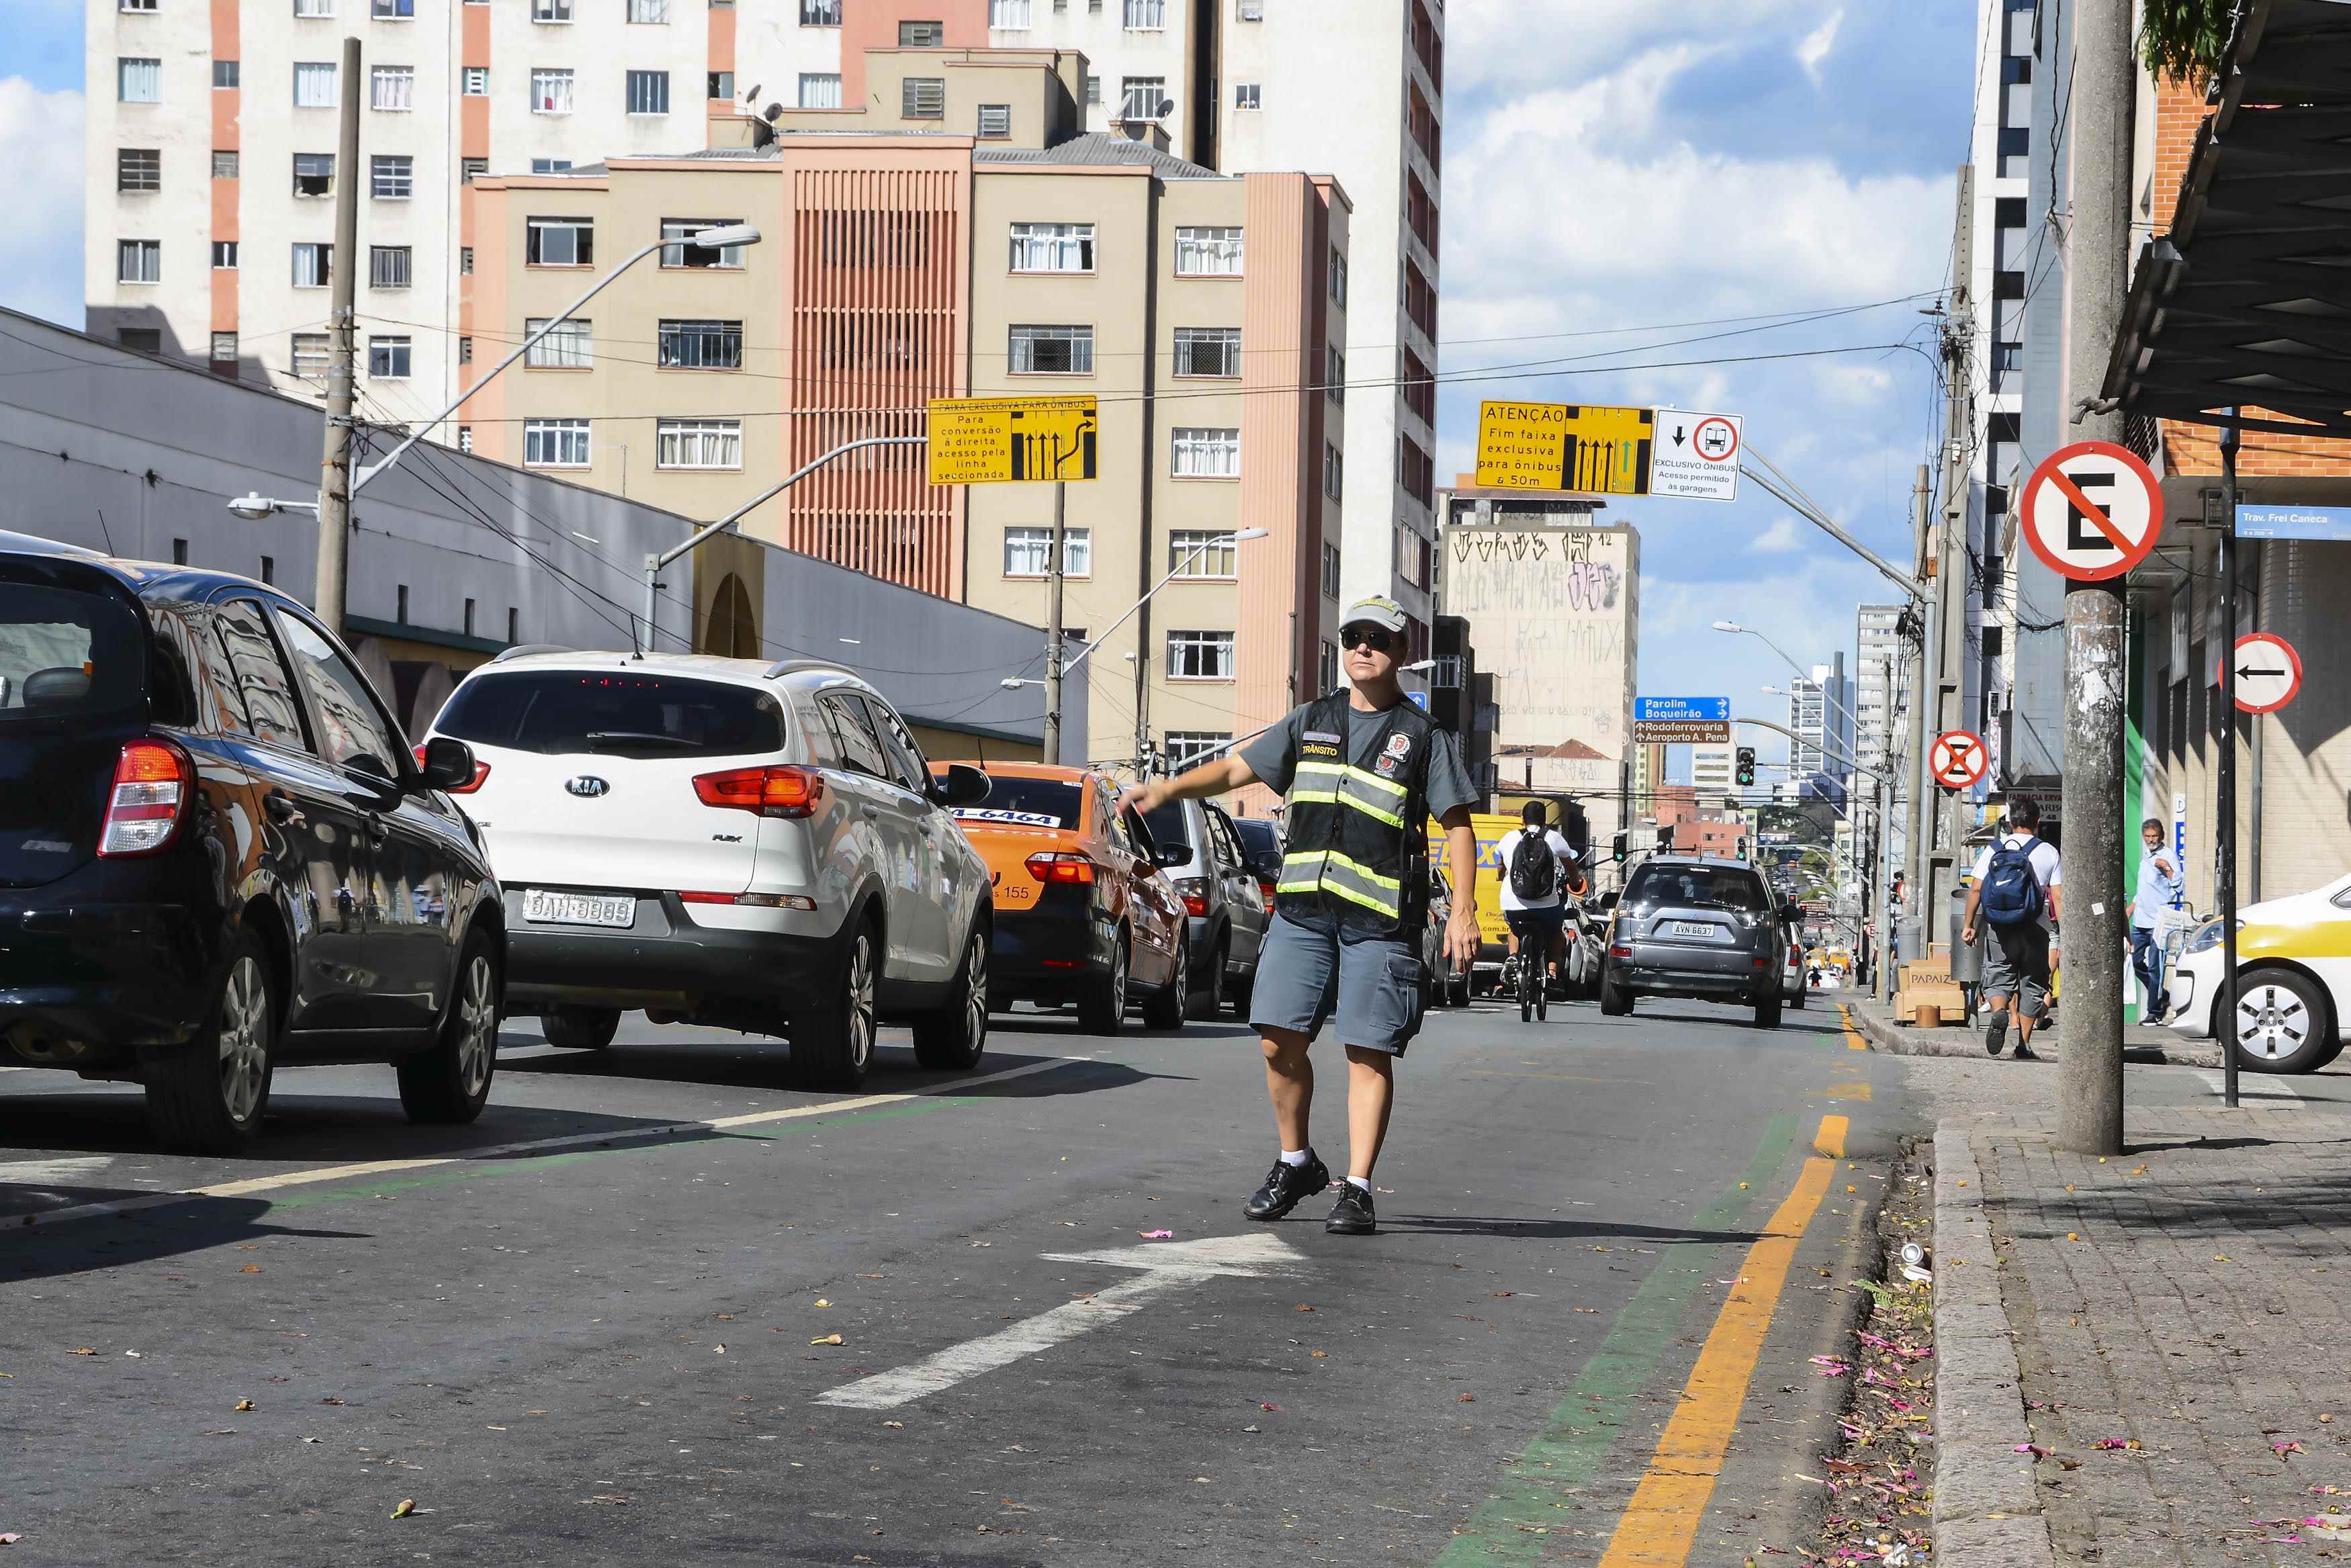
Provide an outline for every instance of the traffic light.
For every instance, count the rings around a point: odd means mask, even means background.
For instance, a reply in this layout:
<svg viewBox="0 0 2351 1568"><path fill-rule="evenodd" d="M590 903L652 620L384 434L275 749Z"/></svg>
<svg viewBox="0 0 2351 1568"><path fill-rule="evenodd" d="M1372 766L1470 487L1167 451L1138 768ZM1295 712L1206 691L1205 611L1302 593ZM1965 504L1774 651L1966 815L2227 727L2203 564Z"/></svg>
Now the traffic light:
<svg viewBox="0 0 2351 1568"><path fill-rule="evenodd" d="M1756 782L1756 751L1750 747L1740 747L1736 753L1736 768L1735 782L1741 786L1752 786Z"/></svg>
<svg viewBox="0 0 2351 1568"><path fill-rule="evenodd" d="M1736 857L1742 861L1749 859L1750 843L1748 837L1742 836L1737 839L1736 851Z"/></svg>

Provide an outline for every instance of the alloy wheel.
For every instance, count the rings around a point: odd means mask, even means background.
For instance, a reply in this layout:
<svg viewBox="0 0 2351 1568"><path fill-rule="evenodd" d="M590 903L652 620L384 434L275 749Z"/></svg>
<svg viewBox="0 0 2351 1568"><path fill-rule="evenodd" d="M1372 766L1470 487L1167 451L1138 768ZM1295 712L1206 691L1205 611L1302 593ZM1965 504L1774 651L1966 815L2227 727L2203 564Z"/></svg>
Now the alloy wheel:
<svg viewBox="0 0 2351 1568"><path fill-rule="evenodd" d="M852 1068L862 1073L870 1063L875 1033L875 991L872 958L872 940L869 933L861 931L853 943L847 981L849 1058Z"/></svg>
<svg viewBox="0 0 2351 1568"><path fill-rule="evenodd" d="M2259 985L2239 995L2236 1004L2239 1048L2248 1055L2273 1061L2287 1059L2301 1052L2310 1034L2310 1018L2302 998L2290 989L2273 983Z"/></svg>
<svg viewBox="0 0 2351 1568"><path fill-rule="evenodd" d="M967 956L966 969L968 981L966 993L965 1012L966 1038L977 1041L984 1038L988 1020L988 994L987 967L989 950L987 936L984 930L975 929Z"/></svg>
<svg viewBox="0 0 2351 1568"><path fill-rule="evenodd" d="M466 968L458 1002L456 1051L458 1073L463 1094L469 1098L481 1093L489 1076L495 1054L497 1020L492 963L486 954L476 953Z"/></svg>
<svg viewBox="0 0 2351 1568"><path fill-rule="evenodd" d="M1122 941L1114 950L1110 983L1111 1011L1113 1019L1123 1018L1127 1004L1128 958L1125 944Z"/></svg>
<svg viewBox="0 0 2351 1568"><path fill-rule="evenodd" d="M232 967L224 993L219 1031L220 1078L223 1106L234 1121L243 1125L256 1115L267 1080L269 1015L267 984L257 960L248 953L239 957Z"/></svg>

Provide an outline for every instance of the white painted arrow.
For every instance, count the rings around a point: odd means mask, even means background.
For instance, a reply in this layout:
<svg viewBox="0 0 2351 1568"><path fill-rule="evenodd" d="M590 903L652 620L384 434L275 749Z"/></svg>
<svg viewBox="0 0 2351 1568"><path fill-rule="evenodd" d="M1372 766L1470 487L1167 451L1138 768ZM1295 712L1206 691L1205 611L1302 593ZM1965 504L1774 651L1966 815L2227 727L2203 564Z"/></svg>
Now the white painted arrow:
<svg viewBox="0 0 2351 1568"><path fill-rule="evenodd" d="M1274 1235L1258 1232L1186 1242L1078 1253L1044 1253L1043 1261L1102 1264L1144 1271L1144 1274L1081 1300L1069 1302L1002 1331L951 1347L898 1370L864 1378L819 1395L815 1402L839 1407L874 1410L895 1408L1048 1349L1140 1310L1151 1298L1190 1283L1222 1276L1258 1278L1288 1272L1303 1256Z"/></svg>

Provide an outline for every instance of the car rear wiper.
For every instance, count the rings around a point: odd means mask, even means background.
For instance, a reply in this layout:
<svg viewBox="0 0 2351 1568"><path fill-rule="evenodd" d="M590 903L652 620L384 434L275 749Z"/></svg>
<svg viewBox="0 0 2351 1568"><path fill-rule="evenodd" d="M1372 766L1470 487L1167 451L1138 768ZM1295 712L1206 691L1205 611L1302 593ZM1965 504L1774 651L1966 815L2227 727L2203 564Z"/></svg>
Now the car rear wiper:
<svg viewBox="0 0 2351 1568"><path fill-rule="evenodd" d="M664 733L632 732L591 732L584 736L591 752L636 748L648 748L682 750L699 749L701 742Z"/></svg>

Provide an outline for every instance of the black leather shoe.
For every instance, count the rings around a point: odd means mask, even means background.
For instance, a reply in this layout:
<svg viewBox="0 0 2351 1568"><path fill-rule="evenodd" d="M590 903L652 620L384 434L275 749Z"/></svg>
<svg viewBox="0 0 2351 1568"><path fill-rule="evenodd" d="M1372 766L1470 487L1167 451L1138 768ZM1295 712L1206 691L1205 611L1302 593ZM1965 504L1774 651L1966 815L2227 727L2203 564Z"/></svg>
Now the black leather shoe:
<svg viewBox="0 0 2351 1568"><path fill-rule="evenodd" d="M1338 1199L1326 1222L1326 1231L1334 1234L1362 1235L1374 1233L1377 1227L1373 1196L1370 1190L1351 1181L1340 1183Z"/></svg>
<svg viewBox="0 0 2351 1568"><path fill-rule="evenodd" d="M1269 1220L1281 1219L1305 1199L1322 1191L1330 1185L1331 1175L1322 1162L1310 1150L1304 1165L1293 1166L1277 1159L1262 1186L1246 1202L1243 1213L1251 1220Z"/></svg>

